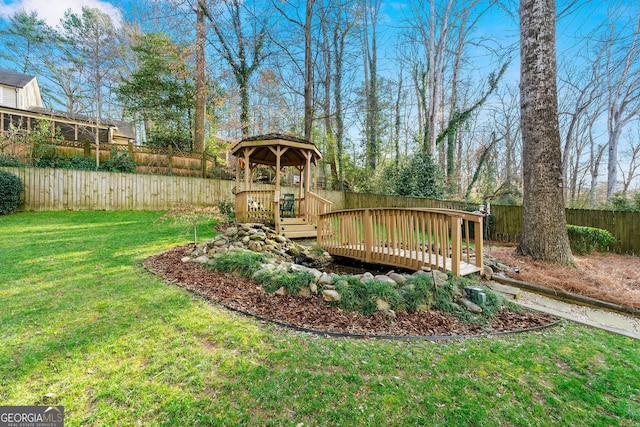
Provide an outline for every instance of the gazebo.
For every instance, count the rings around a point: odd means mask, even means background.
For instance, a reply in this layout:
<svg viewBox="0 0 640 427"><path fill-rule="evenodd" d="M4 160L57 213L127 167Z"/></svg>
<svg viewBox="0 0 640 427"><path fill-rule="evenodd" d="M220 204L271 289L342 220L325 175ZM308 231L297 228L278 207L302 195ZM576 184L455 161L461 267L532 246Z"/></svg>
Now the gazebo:
<svg viewBox="0 0 640 427"><path fill-rule="evenodd" d="M243 139L231 148L231 154L237 157L235 206L236 220L240 222L273 222L277 233L290 238L305 237L317 237L316 227L318 214L330 212L331 202L312 192L312 165L316 165L321 155L313 143L294 136L272 133ZM274 189L260 190L252 189L255 168L260 165L271 167L275 173ZM299 173L299 179L297 193L282 193L281 186L282 171L286 167L294 167ZM244 180L240 179L244 171Z"/></svg>

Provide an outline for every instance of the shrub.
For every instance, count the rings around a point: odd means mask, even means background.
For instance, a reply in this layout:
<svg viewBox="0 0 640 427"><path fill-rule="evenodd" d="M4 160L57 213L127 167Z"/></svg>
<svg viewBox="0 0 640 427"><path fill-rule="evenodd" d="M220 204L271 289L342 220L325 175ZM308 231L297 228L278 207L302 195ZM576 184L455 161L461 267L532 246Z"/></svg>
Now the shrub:
<svg viewBox="0 0 640 427"><path fill-rule="evenodd" d="M427 275L412 276L407 282L407 286L402 287L402 294L407 311L412 312L418 311L421 306L425 305L431 307L434 302L434 290L435 290L432 278Z"/></svg>
<svg viewBox="0 0 640 427"><path fill-rule="evenodd" d="M210 268L226 273L235 274L242 277L249 278L258 270L260 269L260 265L266 262L266 257L262 254L245 251L246 252L228 253L223 255L213 260L209 265Z"/></svg>
<svg viewBox="0 0 640 427"><path fill-rule="evenodd" d="M113 148L110 152L110 158L106 161L101 164L99 170L114 172L135 173L135 163L133 159L129 157L126 151L119 153L117 149Z"/></svg>
<svg viewBox="0 0 640 427"><path fill-rule="evenodd" d="M601 252L606 252L608 247L616 243L616 239L611 233L606 230L590 227L570 225L567 225L568 234L570 243L571 249L581 255L590 253L595 249Z"/></svg>
<svg viewBox="0 0 640 427"><path fill-rule="evenodd" d="M399 307L404 306L402 297L397 287L386 283L373 280L364 283L354 277L346 276L337 281L335 285L336 289L341 295L341 299L338 305L342 308L348 311L359 311L366 315L371 314L377 310L376 300L381 299L385 301L389 304L390 308L397 311Z"/></svg>
<svg viewBox="0 0 640 427"><path fill-rule="evenodd" d="M313 283L315 279L313 275L307 272L286 272L288 273L276 274L278 273L262 275L257 280L265 287L266 292L273 293L283 286L289 295L297 295L303 287L309 287L311 283Z"/></svg>
<svg viewBox="0 0 640 427"><path fill-rule="evenodd" d="M15 211L18 207L20 203L20 196L23 191L23 184L19 177L8 172L0 170L0 214L9 214Z"/></svg>
<svg viewBox="0 0 640 427"><path fill-rule="evenodd" d="M12 156L8 154L0 154L0 166L13 167L24 167L25 165L24 163L17 158Z"/></svg>
<svg viewBox="0 0 640 427"><path fill-rule="evenodd" d="M221 214L226 216L229 222L233 222L235 219L235 201L231 200L221 200L218 204L218 208Z"/></svg>
<svg viewBox="0 0 640 427"><path fill-rule="evenodd" d="M33 163L34 167L68 169L89 170L96 170L95 158L88 158L80 156L75 156L69 157L57 154L54 152L49 152L34 158Z"/></svg>

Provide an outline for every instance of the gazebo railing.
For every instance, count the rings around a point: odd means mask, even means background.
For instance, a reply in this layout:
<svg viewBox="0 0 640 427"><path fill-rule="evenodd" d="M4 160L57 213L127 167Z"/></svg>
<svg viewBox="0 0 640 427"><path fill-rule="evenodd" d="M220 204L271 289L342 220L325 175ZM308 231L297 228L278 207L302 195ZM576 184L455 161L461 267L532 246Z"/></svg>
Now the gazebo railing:
<svg viewBox="0 0 640 427"><path fill-rule="evenodd" d="M236 193L235 198L235 208L236 220L239 222L262 222L275 219L274 200L275 194L275 190L250 190ZM295 216L303 218L310 224L317 224L319 215L327 213L331 210L331 202L309 191L303 199L295 198Z"/></svg>
<svg viewBox="0 0 640 427"><path fill-rule="evenodd" d="M235 198L235 208L236 220L239 222L261 222L274 218L274 202L275 190L250 190L236 193Z"/></svg>

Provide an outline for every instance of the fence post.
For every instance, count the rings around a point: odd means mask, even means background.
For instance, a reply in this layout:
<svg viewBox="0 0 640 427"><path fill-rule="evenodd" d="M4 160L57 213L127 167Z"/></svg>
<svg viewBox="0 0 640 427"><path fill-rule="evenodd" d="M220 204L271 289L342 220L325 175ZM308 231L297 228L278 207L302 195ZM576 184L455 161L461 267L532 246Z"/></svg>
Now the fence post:
<svg viewBox="0 0 640 427"><path fill-rule="evenodd" d="M369 209L365 209L363 214L364 230L364 239L365 257L365 261L369 263L372 262L373 242L373 230L372 217L371 213Z"/></svg>
<svg viewBox="0 0 640 427"><path fill-rule="evenodd" d="M207 165L206 161L207 157L206 151L203 151L201 157L201 158L202 178L206 178L207 170Z"/></svg>

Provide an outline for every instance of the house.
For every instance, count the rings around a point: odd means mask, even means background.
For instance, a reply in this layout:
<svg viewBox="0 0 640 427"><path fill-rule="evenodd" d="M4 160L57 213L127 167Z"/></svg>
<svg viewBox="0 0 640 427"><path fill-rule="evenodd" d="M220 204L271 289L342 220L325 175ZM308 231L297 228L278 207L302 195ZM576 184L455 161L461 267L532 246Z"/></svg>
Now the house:
<svg viewBox="0 0 640 427"><path fill-rule="evenodd" d="M7 70L0 69L0 136L8 136L13 132L30 132L38 120L47 120L51 125L65 140L83 143L88 142L95 142L96 128L99 128L99 143L105 143L122 144L126 145L135 141L135 127L129 123L107 119L97 121L95 117L88 116L76 113L65 112L44 108L36 77Z"/></svg>
<svg viewBox="0 0 640 427"><path fill-rule="evenodd" d="M31 107L43 107L42 101L39 88L36 77L22 74L6 70L0 70L0 106L18 109L28 109Z"/></svg>

